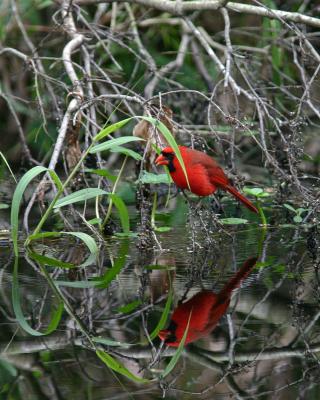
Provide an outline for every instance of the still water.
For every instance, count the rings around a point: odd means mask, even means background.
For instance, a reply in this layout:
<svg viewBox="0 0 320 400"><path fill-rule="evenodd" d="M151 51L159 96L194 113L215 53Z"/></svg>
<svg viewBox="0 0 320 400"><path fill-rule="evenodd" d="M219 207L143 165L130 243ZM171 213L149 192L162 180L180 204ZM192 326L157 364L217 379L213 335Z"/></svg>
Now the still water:
<svg viewBox="0 0 320 400"><path fill-rule="evenodd" d="M138 238L108 237L101 244L98 260L87 267L72 269L46 266L47 270L84 328L83 331L65 309L57 327L50 335L37 337L27 333L18 325L13 309L12 290L14 261L9 241L1 240L0 299L1 337L0 380L0 398L21 399L162 399L320 399L319 358L320 350L319 301L320 295L319 274L318 233L314 227L295 224L288 218L278 219L279 212L268 215L273 224L264 233L257 220L246 214L252 223L219 227L211 223L209 214L185 219L177 216L189 215L185 205L179 203L170 212L159 214L156 223L158 227L166 225L172 229L157 233L153 248L141 249ZM18 279L21 308L27 323L39 332L46 330L57 304L56 298L36 260L21 248L18 269ZM34 246L33 252L79 265L87 256L87 248L82 244L66 237L55 239L45 239ZM96 346L112 356L137 377L146 378L148 382L133 382L123 375L113 372L99 360L84 332L97 338ZM182 340L185 347L171 372L167 367ZM160 336L152 337L161 319L166 316L166 307L170 312L161 329Z"/></svg>

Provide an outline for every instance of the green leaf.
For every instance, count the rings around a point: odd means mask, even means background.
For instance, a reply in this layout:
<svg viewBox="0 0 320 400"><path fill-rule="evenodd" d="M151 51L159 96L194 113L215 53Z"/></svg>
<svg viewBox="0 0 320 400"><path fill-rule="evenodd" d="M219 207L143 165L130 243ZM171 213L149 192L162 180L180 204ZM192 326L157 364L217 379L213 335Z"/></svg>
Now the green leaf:
<svg viewBox="0 0 320 400"><path fill-rule="evenodd" d="M14 252L15 256L18 256L18 224L20 204L25 190L29 183L39 174L47 171L47 168L40 166L35 166L23 175L18 184L15 190L12 201L11 210L11 231L13 244L14 248Z"/></svg>
<svg viewBox="0 0 320 400"><path fill-rule="evenodd" d="M122 229L124 234L129 234L130 230L130 222L128 210L125 204L121 198L118 195L109 193L109 196L112 200L119 213Z"/></svg>
<svg viewBox="0 0 320 400"><path fill-rule="evenodd" d="M293 220L295 221L293 222L300 223L303 221L303 220L301 216L300 215L295 215L297 216L294 216Z"/></svg>
<svg viewBox="0 0 320 400"><path fill-rule="evenodd" d="M63 207L67 205L95 198L98 196L105 195L109 195L109 192L107 192L99 188L89 188L85 189L82 189L64 197L58 200L54 206L54 208L58 208Z"/></svg>
<svg viewBox="0 0 320 400"><path fill-rule="evenodd" d="M92 340L93 342L103 344L107 346L114 346L124 348L128 348L133 345L133 344L116 341L113 340L108 338L100 337L92 337Z"/></svg>
<svg viewBox="0 0 320 400"><path fill-rule="evenodd" d="M4 395L2 398L1 394L3 390L4 385L9 384L12 382L17 375L17 369L10 363L4 359L0 359L0 397L1 399L5 399Z"/></svg>
<svg viewBox="0 0 320 400"><path fill-rule="evenodd" d="M172 228L168 226L164 226L162 227L154 227L154 230L161 233L170 231L171 229L172 231Z"/></svg>
<svg viewBox="0 0 320 400"><path fill-rule="evenodd" d="M90 265L96 261L98 254L99 250L95 241L92 237L87 234L83 232L67 232L61 231L63 232L51 232L39 233L34 235L30 235L28 238L30 242L34 240L37 240L45 238L54 237L58 237L62 235L66 235L73 236L80 239L87 247L90 253L89 257L82 263L78 266L74 265L74 267L85 267ZM60 262L59 259L55 261Z"/></svg>
<svg viewBox="0 0 320 400"><path fill-rule="evenodd" d="M130 149L120 146L115 146L110 150L111 152L120 153L128 156L133 158L138 161L141 161L143 158L140 154Z"/></svg>
<svg viewBox="0 0 320 400"><path fill-rule="evenodd" d="M243 190L244 193L251 195L255 197L265 197L269 196L269 193L265 192L263 189L259 188L254 188L244 187Z"/></svg>
<svg viewBox="0 0 320 400"><path fill-rule="evenodd" d="M4 203L0 203L0 209L5 209L9 208L9 205Z"/></svg>
<svg viewBox="0 0 320 400"><path fill-rule="evenodd" d="M91 225L94 225L102 223L102 219L100 218L92 218L94 219L87 220L87 223Z"/></svg>
<svg viewBox="0 0 320 400"><path fill-rule="evenodd" d="M138 306L142 304L141 300L136 300L132 302L117 308L117 311L124 314L127 314L131 312L137 308Z"/></svg>
<svg viewBox="0 0 320 400"><path fill-rule="evenodd" d="M169 130L162 122L155 119L155 118L143 116L138 117L149 122L162 133L168 143L172 148L177 158L186 178L187 184L188 182L188 187L190 187L185 165L180 152L178 145L175 140L172 134Z"/></svg>
<svg viewBox="0 0 320 400"><path fill-rule="evenodd" d="M296 209L291 206L292 205L287 204L283 204L284 207L295 213L297 212Z"/></svg>
<svg viewBox="0 0 320 400"><path fill-rule="evenodd" d="M149 380L142 378L139 377L135 375L131 372L122 364L110 355L105 352L101 350L97 350L96 353L97 355L101 360L104 364L116 372L124 376L133 381L141 383L145 383L149 382Z"/></svg>
<svg viewBox="0 0 320 400"><path fill-rule="evenodd" d="M174 355L162 373L160 377L163 379L164 378L173 370L181 356L187 336L187 335L192 314L192 310L191 310L186 328L184 334Z"/></svg>
<svg viewBox="0 0 320 400"><path fill-rule="evenodd" d="M65 262L61 260L46 256L39 254L35 252L28 252L28 256L43 265L51 266L61 268L68 269L72 268L77 267L77 266L71 263Z"/></svg>
<svg viewBox="0 0 320 400"><path fill-rule="evenodd" d="M146 171L143 171L142 174L137 181L138 182L140 182L144 184L169 184L171 183L170 176L167 174L156 174L150 173Z"/></svg>
<svg viewBox="0 0 320 400"><path fill-rule="evenodd" d="M131 231L126 233L120 232L115 232L113 236L121 238L134 238L138 237L138 233L137 232L133 232Z"/></svg>
<svg viewBox="0 0 320 400"><path fill-rule="evenodd" d="M277 264L279 265L275 265L273 268L275 272L283 274L283 273L287 271L287 270L286 266L282 264Z"/></svg>
<svg viewBox="0 0 320 400"><path fill-rule="evenodd" d="M236 225L249 223L247 219L237 218L224 218L219 220L222 224L229 225Z"/></svg>
<svg viewBox="0 0 320 400"><path fill-rule="evenodd" d="M11 169L9 164L6 158L2 152L0 152L0 156L3 160L9 171L15 182L17 183L17 181L14 174Z"/></svg>
<svg viewBox="0 0 320 400"><path fill-rule="evenodd" d="M128 142L144 141L144 139L132 136L123 136L125 137L121 137L109 140L94 146L91 148L90 153L93 154L103 151L110 150L123 144L130 143Z"/></svg>
<svg viewBox="0 0 320 400"><path fill-rule="evenodd" d="M37 4L37 9L41 10L42 9L46 8L52 5L53 4L54 4L52 0L45 0L41 1L41 3Z"/></svg>
<svg viewBox="0 0 320 400"><path fill-rule="evenodd" d="M163 329L165 325L169 315L172 302L173 298L173 293L172 289L170 289L168 295L165 306L159 321L157 325L150 335L151 340L152 340L157 337L159 332Z"/></svg>
<svg viewBox="0 0 320 400"><path fill-rule="evenodd" d="M113 183L117 180L117 176L111 174L107 171L103 169L85 169L85 173L86 172L98 175L104 177L108 179Z"/></svg>
<svg viewBox="0 0 320 400"><path fill-rule="evenodd" d="M257 262L254 267L254 269L261 269L269 267L273 264L274 261L268 261L264 262Z"/></svg>
<svg viewBox="0 0 320 400"><path fill-rule="evenodd" d="M62 190L63 185L60 179L54 170L49 170L50 177L51 177L55 184L58 190Z"/></svg>
<svg viewBox="0 0 320 400"><path fill-rule="evenodd" d="M107 288L109 285L121 271L125 264L127 255L128 254L129 244L126 240L125 242L123 242L120 249L120 253L113 265L112 268L108 269L106 273L101 277L97 278L94 278L91 280L96 282L96 287L103 288Z"/></svg>
<svg viewBox="0 0 320 400"><path fill-rule="evenodd" d="M126 259L128 253L129 247L129 242L126 240L121 243L120 251L119 249L119 255L116 259L112 267L106 271L106 273L101 276L93 277L88 281L79 281L77 282L63 281L58 280L54 282L58 286L62 286L76 288L98 288L103 289L107 288L110 284L120 272L125 265Z"/></svg>
<svg viewBox="0 0 320 400"><path fill-rule="evenodd" d="M103 129L93 138L94 143L95 142L99 141L110 134L124 126L130 121L134 118L132 117L125 119L117 122Z"/></svg>
<svg viewBox="0 0 320 400"><path fill-rule="evenodd" d="M51 320L47 328L44 332L41 332L32 328L27 321L23 314L22 307L21 309L20 294L18 276L18 259L16 256L14 265L12 285L12 303L15 316L21 328L28 333L33 336L40 336L47 335L55 331L57 328L61 319L64 308L63 302L59 302L59 303L55 310L54 307L51 312Z"/></svg>

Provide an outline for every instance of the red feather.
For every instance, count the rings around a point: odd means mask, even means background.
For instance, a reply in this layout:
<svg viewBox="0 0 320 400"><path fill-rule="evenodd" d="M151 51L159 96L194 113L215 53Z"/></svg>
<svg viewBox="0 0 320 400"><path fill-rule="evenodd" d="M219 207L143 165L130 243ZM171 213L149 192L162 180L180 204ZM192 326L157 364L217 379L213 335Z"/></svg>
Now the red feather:
<svg viewBox="0 0 320 400"><path fill-rule="evenodd" d="M207 336L215 327L228 308L231 298L232 293L251 272L257 261L257 257L251 257L245 262L241 268L226 284L218 294L207 290L200 292L184 303L180 304L173 312L170 323L168 328L159 332L159 336L168 346L178 347L185 332L189 321L189 325L185 343L186 344L193 342L199 338Z"/></svg>
<svg viewBox="0 0 320 400"><path fill-rule="evenodd" d="M166 165L169 167L170 175L177 186L182 189L188 189L193 193L199 196L208 196L214 193L218 188L229 192L241 202L250 210L258 214L257 208L245 197L236 190L231 184L223 170L213 158L202 152L188 148L183 146L179 146L186 170L190 187L190 189L182 168L172 148L170 146L163 149L161 154L156 160L156 165Z"/></svg>

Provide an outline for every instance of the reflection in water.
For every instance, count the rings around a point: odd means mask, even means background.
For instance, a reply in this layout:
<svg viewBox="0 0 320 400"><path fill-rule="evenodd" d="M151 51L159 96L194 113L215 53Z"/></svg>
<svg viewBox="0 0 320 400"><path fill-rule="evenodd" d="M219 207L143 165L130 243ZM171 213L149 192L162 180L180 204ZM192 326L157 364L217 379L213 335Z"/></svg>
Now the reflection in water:
<svg viewBox="0 0 320 400"><path fill-rule="evenodd" d="M69 275L69 269L50 266L46 267L84 326L91 334L103 340L98 346L137 376L154 379L149 385L132 383L126 377L120 377L124 386L117 385L118 377L110 372L97 358L77 325L73 323L68 313L64 312L58 328L53 334L40 338L27 335L20 329L12 311L11 296L13 274L10 259L13 250L9 247L0 250L0 282L1 286L0 307L1 332L0 349L0 381L6 379L15 399L25 398L38 400L68 398L82 400L120 399L128 397L128 391L134 398L153 400L161 398L198 399L204 400L213 398L274 399L318 398L319 394L320 314L318 301L320 296L318 247L310 253L305 243L320 243L320 238L303 226L268 230L254 280L248 278L256 259L251 257L237 272L232 268L240 260L245 260L249 254L257 254L257 246L260 236L260 230L235 228L227 235L220 234L216 246L207 246L195 235L199 247L188 246L189 237L184 227L175 229L159 237L163 251L144 254L137 248L135 239L110 239L100 251L98 263L85 268L77 268L76 280ZM57 304L50 287L36 264L23 253L19 261L19 290L22 310L28 323L42 333L47 328ZM59 258L65 262L82 263L87 257L86 249L79 248L79 243L62 239L37 241L32 248L42 256ZM176 293L199 293L180 304L173 313L171 326L160 334L169 344L165 351L159 351L155 344L147 340L156 330L172 292L172 286ZM195 345L186 346L172 372L159 382L159 373L165 370L176 353L176 344L183 335L192 309L192 317L187 342ZM228 327L214 336L210 334L225 312L232 312L234 318L228 320ZM45 374L45 379L35 379L34 368ZM235 295L235 290L247 278L239 297ZM229 305L231 297L236 300L234 307ZM211 291L218 283L221 290ZM200 343L194 341L205 336ZM198 289L201 284L207 291Z"/></svg>
<svg viewBox="0 0 320 400"><path fill-rule="evenodd" d="M174 311L168 328L159 332L159 336L167 345L177 347L180 343L189 323L188 332L186 337L185 344L193 342L200 338L208 335L215 327L228 308L233 290L238 287L243 280L249 275L257 260L257 257L251 257L245 262L241 268L226 284L221 291L217 294L211 291L201 291L184 303L180 304Z"/></svg>

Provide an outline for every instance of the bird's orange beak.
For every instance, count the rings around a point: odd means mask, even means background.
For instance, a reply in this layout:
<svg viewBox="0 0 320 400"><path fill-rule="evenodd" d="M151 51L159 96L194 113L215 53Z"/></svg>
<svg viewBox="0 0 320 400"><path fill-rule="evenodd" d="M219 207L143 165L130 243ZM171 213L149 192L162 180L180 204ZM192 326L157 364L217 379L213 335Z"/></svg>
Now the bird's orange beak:
<svg viewBox="0 0 320 400"><path fill-rule="evenodd" d="M167 159L161 154L160 154L155 161L155 163L157 166L160 165L168 165L169 163Z"/></svg>
<svg viewBox="0 0 320 400"><path fill-rule="evenodd" d="M170 332L167 330L160 330L158 334L159 337L162 341L166 340L166 339L169 335Z"/></svg>

